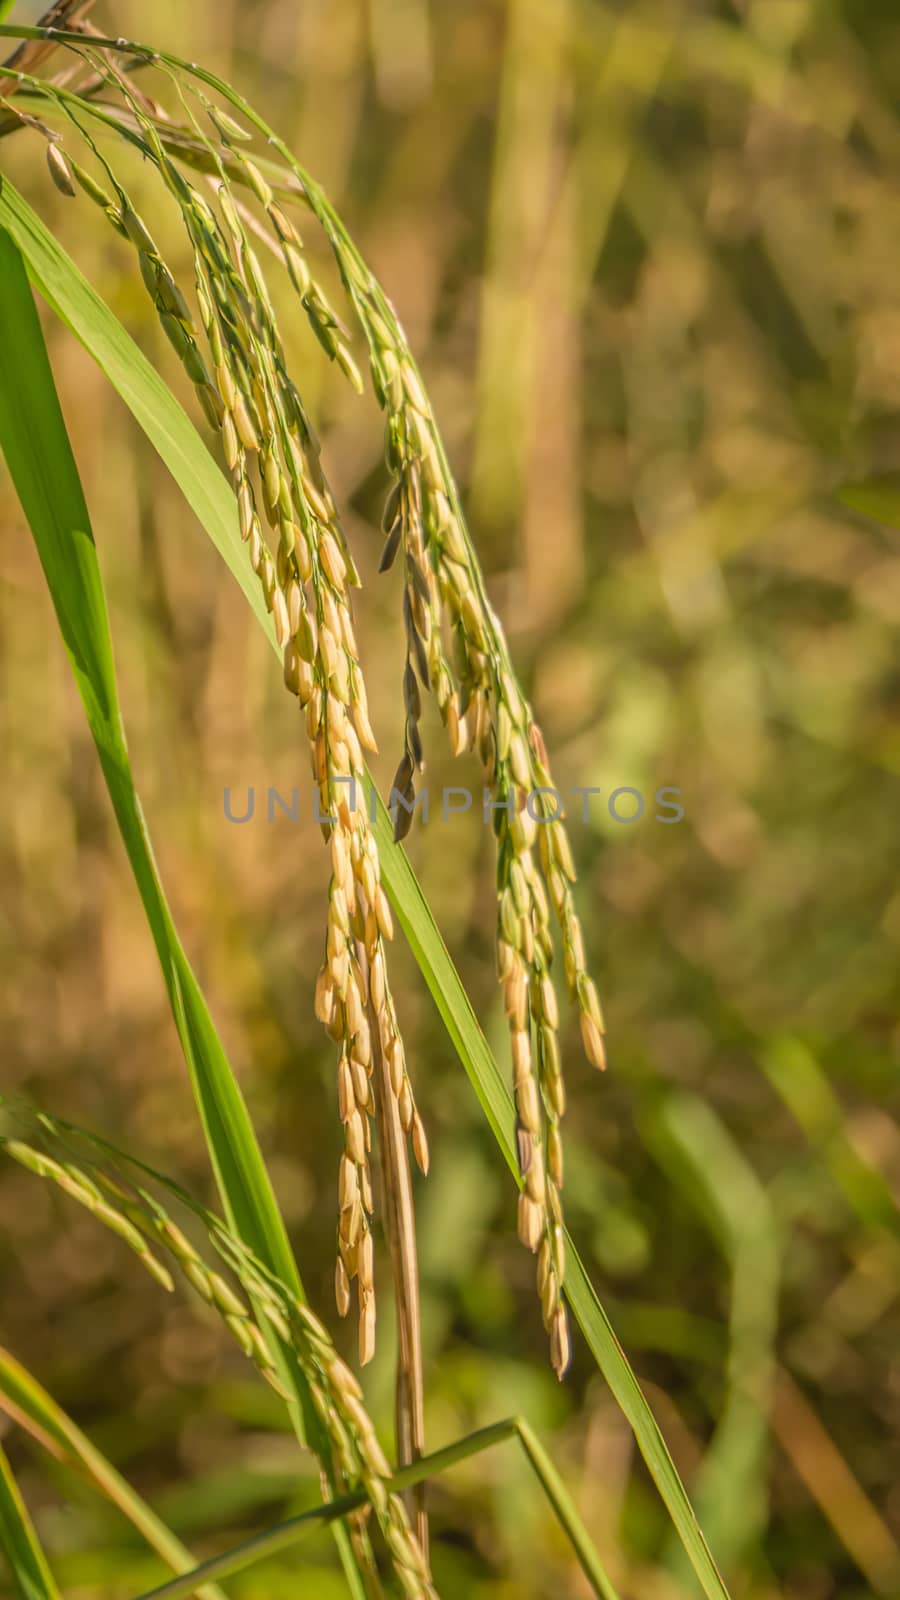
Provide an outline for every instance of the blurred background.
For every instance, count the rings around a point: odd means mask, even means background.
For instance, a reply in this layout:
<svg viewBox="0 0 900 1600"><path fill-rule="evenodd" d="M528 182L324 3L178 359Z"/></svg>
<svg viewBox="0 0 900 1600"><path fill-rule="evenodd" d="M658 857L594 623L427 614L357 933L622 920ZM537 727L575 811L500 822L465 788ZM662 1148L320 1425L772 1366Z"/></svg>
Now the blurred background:
<svg viewBox="0 0 900 1600"><path fill-rule="evenodd" d="M900 556L897 533L842 509L831 493L840 480L900 466L900 19L889 0L193 0L107 0L93 21L199 60L236 82L323 183L392 297L433 395L495 601L549 743L559 787L597 786L586 821L572 814L582 916L607 1011L611 1071L592 1074L570 1026L567 1200L571 1228L690 1491L736 1600L851 1600L900 1594L900 1092L898 1088ZM333 1050L312 1015L327 859L312 825L265 820L265 790L309 783L297 715L239 593L123 407L75 342L54 325L47 333L101 551L133 763L175 916L248 1097L315 1305L335 1328L331 1283L339 1142ZM0 479L0 727L5 767L0 808L2 1087L106 1133L211 1199L208 1165L159 972L29 537L7 479ZM312 1502L317 1488L270 1395L201 1307L159 1293L126 1249L24 1172L0 1168L1 1335L201 1555ZM398 940L392 959L402 1024L432 1147L432 1175L417 1185L430 1445L518 1410L546 1439L626 1600L680 1600L696 1594L626 1425L581 1345L564 1386L550 1373L528 1257L515 1240L515 1192L413 962ZM356 609L385 786L400 754L400 573L376 577L385 481L379 415L326 366L286 297L285 325L297 376L318 423L364 584ZM527 1470L509 1445L459 1468L431 1491L435 1569L444 1595L530 1600L587 1593ZM85 1486L8 1427L3 1438L69 1596L127 1596L160 1576L128 1530ZM493 977L493 841L477 816L413 830L408 849L488 1035L506 1061L505 1026ZM0 160L181 395L182 382L127 252L95 212L52 189L36 138L4 139ZM230 1583L238 1599L344 1592L325 1536ZM385 1259L378 1357L365 1388L387 1437L393 1388ZM449 760L435 716L425 724L429 785L480 782L475 766ZM138 167L132 184L183 277L185 250L159 192ZM605 798L623 784L641 789L648 809L632 826L611 819ZM223 789L257 788L257 816L241 828L224 819ZM680 787L684 821L658 824L651 795L662 783ZM341 293L312 225L303 231L318 272Z"/></svg>

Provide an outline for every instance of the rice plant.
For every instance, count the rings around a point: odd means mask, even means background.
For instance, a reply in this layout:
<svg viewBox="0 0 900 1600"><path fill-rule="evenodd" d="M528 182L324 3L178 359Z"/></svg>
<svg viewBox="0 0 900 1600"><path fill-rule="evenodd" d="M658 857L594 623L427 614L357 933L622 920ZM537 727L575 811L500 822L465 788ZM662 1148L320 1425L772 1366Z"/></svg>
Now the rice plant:
<svg viewBox="0 0 900 1600"><path fill-rule="evenodd" d="M199 1565L138 1507L136 1524L176 1573L154 1595L214 1594L215 1583L325 1522L333 1528L350 1594L434 1595L423 1484L430 1475L506 1437L518 1438L595 1594L616 1592L553 1466L524 1418L426 1454L413 1193L407 1147L422 1174L428 1173L427 1107L418 1107L388 960L396 913L518 1186L518 1236L536 1258L537 1287L553 1370L563 1380L572 1354L568 1304L633 1430L704 1593L727 1594L660 1433L566 1232L562 1204L565 1093L559 1039L559 961L590 1065L605 1066L604 1021L579 919L573 859L546 749L488 593L426 387L395 311L324 192L255 108L213 72L151 45L101 35L65 0L37 27L0 26L16 46L0 76L3 137L27 141L58 191L84 212L84 227L110 230L133 250L133 270L184 370L213 451L116 319L7 178L0 187L0 443L34 538L158 955L222 1204L218 1218L139 1164L45 1113L9 1107L4 1152L65 1194L129 1246L164 1291L173 1289L173 1269L216 1314L283 1405L321 1475L323 1509ZM377 1336L373 1229L382 1227L390 1245L398 1333L395 1465L378 1439L358 1381L309 1307L255 1131L167 906L128 759L103 587L89 518L30 287L75 333L123 397L228 563L278 654L286 692L296 701L331 866L314 1008L335 1048L335 1106L344 1140L337 1181L335 1300L340 1317L356 1307L359 1366L371 1361ZM403 749L388 801L370 808L366 753L376 750L377 707L370 705L353 616L365 603L354 558L270 288L283 273L318 342L365 401L367 390L354 350L364 350L371 390L384 415L386 478L382 570L400 561L405 643ZM475 752L482 765L496 844L496 960L509 1027L512 1093L489 1049L403 853L426 755L420 725L430 691L454 753ZM50 1569L4 1463L0 1536L20 1593L54 1595ZM125 155L137 152L155 179L159 207L175 207L194 271L180 283L158 243L155 210L129 193ZM1 1362L0 1390L26 1428L51 1404L24 1372ZM300 226L321 229L335 260L346 303L335 307L313 271ZM173 1200L227 1268L224 1276L168 1210ZM94 1457L92 1475L101 1492L135 1501ZM86 1458L72 1426L57 1415L64 1453ZM376 1206L375 1153L384 1203Z"/></svg>

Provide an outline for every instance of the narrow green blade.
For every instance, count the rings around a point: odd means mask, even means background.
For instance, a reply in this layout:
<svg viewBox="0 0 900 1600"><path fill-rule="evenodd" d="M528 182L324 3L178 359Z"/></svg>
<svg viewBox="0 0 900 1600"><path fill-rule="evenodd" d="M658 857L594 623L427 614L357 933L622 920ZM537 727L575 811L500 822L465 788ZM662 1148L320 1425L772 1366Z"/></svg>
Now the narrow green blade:
<svg viewBox="0 0 900 1600"><path fill-rule="evenodd" d="M517 1439L534 1474L573 1546L586 1580L599 1600L619 1600L618 1592L605 1571L574 1504L542 1445L523 1418L511 1418L485 1427L419 1459L393 1476L392 1487L396 1492L425 1481L504 1441ZM359 1491L285 1521L204 1562L195 1571L144 1594L138 1600L187 1600L193 1592L191 1585L209 1575L230 1576L294 1545L322 1525L364 1503L364 1494Z"/></svg>
<svg viewBox="0 0 900 1600"><path fill-rule="evenodd" d="M891 473L843 485L836 492L837 499L848 508L894 528L900 528L900 473Z"/></svg>
<svg viewBox="0 0 900 1600"><path fill-rule="evenodd" d="M12 1577L15 1594L22 1600L60 1600L59 1593L18 1488L5 1453L0 1445L0 1546Z"/></svg>
<svg viewBox="0 0 900 1600"><path fill-rule="evenodd" d="M280 1274L296 1285L297 1269L241 1093L175 929L157 872L146 826L132 778L118 700L111 640L100 572L88 514L62 416L33 298L19 252L7 234L0 232L0 445L33 533L79 691L83 699L125 846L136 878L170 994L173 1011L190 1068L223 1201L237 1232Z"/></svg>
<svg viewBox="0 0 900 1600"><path fill-rule="evenodd" d="M131 772L119 704L105 595L89 518L22 255L0 219L0 444L36 543L70 662L86 711L113 806L159 956L223 1204L232 1227L260 1259L302 1295L302 1283L246 1105L173 922L156 868L149 836ZM331 1457L300 1366L279 1347L279 1358L296 1401L291 1412L299 1436L315 1443L324 1464ZM363 1595L346 1529L339 1525L334 1531L355 1595ZM6 200L10 186L3 184L0 201Z"/></svg>
<svg viewBox="0 0 900 1600"><path fill-rule="evenodd" d="M24 200L7 181L0 192L0 225L8 229L25 257L32 280L60 317L69 325L131 409L236 578L275 649L274 631L240 542L235 505L228 484L189 419L121 325ZM388 816L380 803L376 832L386 889L461 1061L513 1174L516 1170L513 1139L514 1117L510 1092L482 1032L420 888L401 847L394 845ZM705 1594L712 1600L728 1600L728 1594L657 1424L572 1243L567 1240L567 1296L593 1354L630 1426Z"/></svg>
<svg viewBox="0 0 900 1600"><path fill-rule="evenodd" d="M0 1347L0 1408L44 1444L86 1475L94 1485L127 1519L176 1574L191 1571L196 1559L26 1368L7 1351ZM216 1584L207 1583L195 1591L199 1600L224 1600L223 1592Z"/></svg>

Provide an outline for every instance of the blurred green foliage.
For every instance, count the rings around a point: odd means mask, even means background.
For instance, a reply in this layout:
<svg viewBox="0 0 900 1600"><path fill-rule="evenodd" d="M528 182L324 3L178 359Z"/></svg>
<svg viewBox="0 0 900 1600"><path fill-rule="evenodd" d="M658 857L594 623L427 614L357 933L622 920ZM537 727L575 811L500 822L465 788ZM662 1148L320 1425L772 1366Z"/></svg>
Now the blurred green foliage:
<svg viewBox="0 0 900 1600"><path fill-rule="evenodd" d="M599 1081L571 1050L567 1185L569 1221L684 1474L736 1599L856 1600L900 1591L900 1094L898 1082L900 551L895 533L837 505L837 483L900 464L900 21L893 5L855 0L506 0L199 0L105 1L96 23L203 60L241 85L326 185L392 296L433 392L497 604L553 753L561 789L600 788L573 829L585 926L607 1006L611 1072ZM307 758L264 642L174 490L81 350L47 329L104 565L133 762L184 937L247 1093L312 1296L330 1320L337 1126L332 1053L311 1013L327 864L313 825L263 820L266 786L307 791ZM0 726L6 762L0 833L0 1017L4 1086L96 1127L208 1193L204 1153L157 969L18 505L2 482ZM193 1306L159 1298L124 1251L17 1171L1 1171L3 1338L199 1552L313 1501L317 1491L272 1399ZM430 1444L521 1409L545 1436L624 1595L671 1600L694 1593L622 1419L581 1351L563 1388L547 1369L529 1262L514 1238L514 1196L411 958L394 953L407 1044L432 1142L432 1175L418 1187ZM532 1598L583 1593L557 1529L514 1451L471 1461L431 1491L436 1562L446 1595ZM296 324L294 349L365 581L356 612L387 785L400 747L402 644L396 579L376 579L384 473L377 413L343 389ZM158 1572L94 1495L10 1430L3 1438L68 1596L128 1596ZM413 831L409 851L493 1044L506 1048L493 971L491 840L476 813ZM0 159L177 389L180 380L123 248L52 188L26 132L3 141ZM342 1593L326 1540L233 1581L235 1597ZM480 782L475 767L447 760L437 719L430 727L429 785ZM257 786L257 819L241 829L224 820L223 787ZM389 1428L392 1373L386 1336L366 1390ZM648 809L632 826L611 819L605 798L620 785L641 789ZM651 795L664 783L680 787L685 820L658 824Z"/></svg>

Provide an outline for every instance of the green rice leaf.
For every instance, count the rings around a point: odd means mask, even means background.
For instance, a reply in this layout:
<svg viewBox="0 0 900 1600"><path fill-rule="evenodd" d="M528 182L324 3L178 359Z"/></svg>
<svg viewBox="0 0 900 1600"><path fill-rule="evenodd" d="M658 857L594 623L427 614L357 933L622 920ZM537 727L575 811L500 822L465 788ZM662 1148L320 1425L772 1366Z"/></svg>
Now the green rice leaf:
<svg viewBox="0 0 900 1600"><path fill-rule="evenodd" d="M12 1577L15 1594L22 1600L59 1600L59 1593L4 1451L0 1446L0 1546Z"/></svg>
<svg viewBox="0 0 900 1600"><path fill-rule="evenodd" d="M102 582L89 517L61 413L37 314L18 250L5 232L0 242L0 443L36 542L67 651L97 747L118 822L150 924L191 1073L222 1198L234 1227L280 1274L296 1284L297 1270L244 1101L174 926L155 865L146 824L133 783L118 700L114 662Z"/></svg>
<svg viewBox="0 0 900 1600"><path fill-rule="evenodd" d="M65 426L32 293L18 245L0 223L0 444L36 543L70 662L86 711L117 820L158 953L221 1196L231 1226L260 1259L302 1296L302 1283L246 1105L173 922L158 875L146 824L132 776L119 705L110 631L100 569L81 484ZM330 1453L298 1363L273 1338L273 1348L293 1395L292 1417L300 1438L309 1438L326 1464ZM334 1531L355 1595L363 1595L346 1529L339 1524ZM0 204L8 201L10 186L4 182Z"/></svg>
<svg viewBox="0 0 900 1600"><path fill-rule="evenodd" d="M396 1473L391 1482L395 1492L419 1484L508 1439L517 1439L532 1470L574 1548L587 1582L599 1600L620 1600L617 1591L599 1559L576 1508L548 1456L525 1420L513 1417L485 1427L419 1459ZM292 1546L335 1518L364 1503L364 1496L358 1492L289 1519L209 1559L191 1573L140 1596L138 1600L189 1600L193 1583L211 1575L227 1577Z"/></svg>
<svg viewBox="0 0 900 1600"><path fill-rule="evenodd" d="M62 416L35 306L18 250L6 233L0 235L0 443L36 542L67 651L97 747L117 819L142 898L169 990L172 1006L193 1081L222 1198L236 1231L287 1280L297 1285L297 1269L244 1101L174 926L155 865L146 824L133 783L120 710L104 592L86 504Z"/></svg>
<svg viewBox="0 0 900 1600"><path fill-rule="evenodd" d="M900 528L900 474L893 473L845 484L837 490L837 499L848 508L894 528Z"/></svg>

